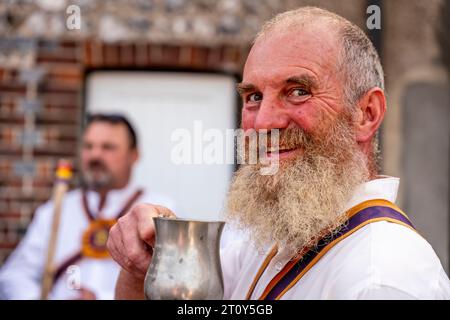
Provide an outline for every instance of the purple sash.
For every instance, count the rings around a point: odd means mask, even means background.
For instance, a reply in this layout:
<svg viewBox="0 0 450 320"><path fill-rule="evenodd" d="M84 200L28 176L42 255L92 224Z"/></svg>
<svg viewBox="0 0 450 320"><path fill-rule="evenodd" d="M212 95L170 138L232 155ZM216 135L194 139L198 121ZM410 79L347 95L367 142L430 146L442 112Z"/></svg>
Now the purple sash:
<svg viewBox="0 0 450 320"><path fill-rule="evenodd" d="M340 227L340 231L336 234L327 236L323 238L318 242L317 246L310 250L295 261L288 262L278 275L274 277L259 300L274 300L280 297L286 289L293 283L297 282L300 275L310 264L325 248L334 246L339 240L358 228L363 225L371 222L370 220L376 220L374 222L382 220L402 224L414 229L413 225L405 215L399 211L390 207L377 205L363 209L351 216L344 225ZM283 277L279 275L284 274ZM318 261L317 259L314 263Z"/></svg>

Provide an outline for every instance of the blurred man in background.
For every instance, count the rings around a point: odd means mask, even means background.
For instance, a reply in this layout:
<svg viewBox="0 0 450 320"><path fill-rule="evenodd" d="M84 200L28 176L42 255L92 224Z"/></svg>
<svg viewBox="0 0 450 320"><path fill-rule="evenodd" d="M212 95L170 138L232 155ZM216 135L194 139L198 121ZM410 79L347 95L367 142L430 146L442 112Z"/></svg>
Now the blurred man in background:
<svg viewBox="0 0 450 320"><path fill-rule="evenodd" d="M175 203L169 198L143 189L131 182L132 169L139 157L137 136L134 129L126 118L120 115L97 114L89 116L83 137L80 155L83 187L67 193L63 201L54 261L55 270L52 289L48 298L55 299L112 299L116 280L120 268L110 257L106 249L106 245L109 229L121 215L137 202L155 203L173 208ZM54 204L50 201L38 208L25 237L0 270L0 299L38 299L41 294L41 285L49 242Z"/></svg>

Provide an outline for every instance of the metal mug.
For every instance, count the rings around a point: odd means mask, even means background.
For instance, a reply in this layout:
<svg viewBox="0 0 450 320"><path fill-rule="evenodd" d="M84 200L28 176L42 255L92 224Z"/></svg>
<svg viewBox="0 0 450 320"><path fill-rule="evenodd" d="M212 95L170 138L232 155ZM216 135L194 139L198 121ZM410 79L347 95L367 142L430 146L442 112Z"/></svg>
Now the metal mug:
<svg viewBox="0 0 450 320"><path fill-rule="evenodd" d="M224 286L220 258L220 238L225 223L221 221L203 221L183 219L175 219L160 217L154 217L156 237L152 260L145 277L144 290L146 298L154 300L218 300L223 299Z"/></svg>

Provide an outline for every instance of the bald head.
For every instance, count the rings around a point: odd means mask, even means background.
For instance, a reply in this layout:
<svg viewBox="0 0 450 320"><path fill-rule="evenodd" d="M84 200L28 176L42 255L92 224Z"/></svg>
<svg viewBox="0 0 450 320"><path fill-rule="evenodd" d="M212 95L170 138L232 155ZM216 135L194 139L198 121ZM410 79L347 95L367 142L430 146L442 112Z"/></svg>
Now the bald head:
<svg viewBox="0 0 450 320"><path fill-rule="evenodd" d="M346 84L343 89L346 102L351 106L357 103L360 98L369 90L374 87L378 87L384 90L384 75L378 54L372 43L360 28L346 19L338 15L323 9L312 7L303 7L298 9L279 14L272 19L265 23L261 30L256 37L254 43L276 34L280 34L292 32L297 32L305 30L311 30L317 34L325 34L319 31L326 31L329 37L318 39L324 47L330 41L330 38L334 38L333 44L337 44L338 53L336 56L335 70L342 75L343 80Z"/></svg>

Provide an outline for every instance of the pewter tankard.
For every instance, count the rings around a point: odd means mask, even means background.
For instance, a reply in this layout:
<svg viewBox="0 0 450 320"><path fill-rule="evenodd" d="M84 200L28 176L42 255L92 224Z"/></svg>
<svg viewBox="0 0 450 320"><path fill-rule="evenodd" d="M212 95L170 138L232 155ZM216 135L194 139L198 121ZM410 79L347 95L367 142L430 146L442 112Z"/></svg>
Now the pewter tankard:
<svg viewBox="0 0 450 320"><path fill-rule="evenodd" d="M204 221L155 217L154 220L156 236L152 260L146 275L144 287L146 299L159 300L204 300L223 299L223 293L224 287L220 259L220 238L225 222L217 221Z"/></svg>

